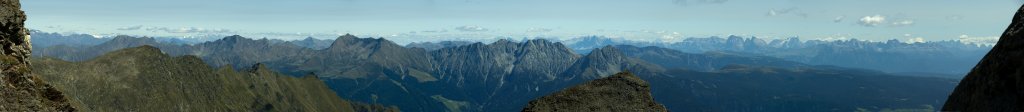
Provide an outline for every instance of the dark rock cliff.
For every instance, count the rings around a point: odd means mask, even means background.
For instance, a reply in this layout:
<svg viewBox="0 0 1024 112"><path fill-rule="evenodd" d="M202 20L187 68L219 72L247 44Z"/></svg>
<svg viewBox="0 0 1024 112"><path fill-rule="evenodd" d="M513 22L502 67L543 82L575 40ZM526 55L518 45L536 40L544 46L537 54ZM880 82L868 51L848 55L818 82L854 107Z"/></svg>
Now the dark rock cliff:
<svg viewBox="0 0 1024 112"><path fill-rule="evenodd" d="M0 0L0 17L3 17L0 21L0 48L0 62L0 95L0 111L74 111L62 93L32 75L28 60L31 50L28 32L24 27L24 22L26 19L24 12L20 10L20 2L17 0Z"/></svg>
<svg viewBox="0 0 1024 112"><path fill-rule="evenodd" d="M983 111L987 112L998 111L1024 111L1024 57L1024 28L1024 7L1020 8L1013 18L1011 23L994 47L961 82L950 96L942 110L945 111Z"/></svg>
<svg viewBox="0 0 1024 112"><path fill-rule="evenodd" d="M596 111L619 112L667 112L667 109L661 104L655 102L651 94L650 84L629 72L623 72L604 78L595 80L563 90L547 96L542 97L532 101L522 111L529 112L566 111Z"/></svg>

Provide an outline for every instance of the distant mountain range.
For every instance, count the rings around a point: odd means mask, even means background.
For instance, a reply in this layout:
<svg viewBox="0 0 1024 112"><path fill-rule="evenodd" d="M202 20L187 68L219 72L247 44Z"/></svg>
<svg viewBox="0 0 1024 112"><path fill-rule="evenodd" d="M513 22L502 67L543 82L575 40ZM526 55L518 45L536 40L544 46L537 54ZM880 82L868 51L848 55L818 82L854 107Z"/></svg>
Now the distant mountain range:
<svg viewBox="0 0 1024 112"><path fill-rule="evenodd" d="M730 36L726 38L713 37L703 38L690 38L679 42L661 43L633 41L622 39L591 36L566 41L573 49L582 52L599 47L609 45L655 46L690 53L721 52L729 52L733 54L753 56L767 56L814 65L827 65L878 70L892 73L913 72L923 72L943 74L961 74L954 77L962 77L985 53L991 49L991 45L984 45L954 41L939 41L919 43L904 43L897 40L891 40L884 42L875 42L853 39L849 40L829 41L814 40L802 41L796 38L765 40L754 37L746 38L735 36Z"/></svg>
<svg viewBox="0 0 1024 112"><path fill-rule="evenodd" d="M914 73L933 74L939 77L949 77L960 78L982 57L984 53L991 49L991 45L978 44L955 41L938 41L919 43L906 43L895 40L876 42L853 39L833 41L811 40L803 41L798 38L793 38L766 40L755 37L746 38L737 36L730 36L726 38L715 37L699 38L690 38L677 42L657 42L635 41L619 38L612 38L597 36L587 36L568 40L551 42L561 42L576 53L585 54L596 48L600 48L605 46L628 45L642 47L653 46L675 50L687 53L704 53L708 52L725 53L750 57L768 56L811 65L829 65L845 67L872 69L897 74ZM76 34L64 35L33 30L33 39L38 41L32 45L36 48L48 47L58 45L67 45L64 47L79 47L96 45L117 38L96 38L89 35ZM275 39L266 39L270 44L287 43L297 46L318 50L328 48L336 40L328 39L318 39L310 37L305 39L288 41ZM446 48L469 45L477 42L461 41L441 41L439 42L421 42L411 43L404 46L411 48L421 48L430 51ZM153 41L171 45L192 45L215 41L219 39L197 38L153 38Z"/></svg>
<svg viewBox="0 0 1024 112"><path fill-rule="evenodd" d="M57 59L47 58L33 60L33 69L43 80L51 82L57 88L65 92L70 97L72 104L85 111L332 111L336 112L341 111L397 111L396 107L389 108L378 105L369 105L362 103L349 102L340 98L315 76L308 76L300 78L279 74L272 71L259 64L247 68L243 71L237 71L229 66L218 69L210 68L198 58L193 56L170 57L154 47L148 46L142 46L109 52L99 57L82 62L68 62Z"/></svg>
<svg viewBox="0 0 1024 112"><path fill-rule="evenodd" d="M102 53L132 46L149 45L157 47L171 56L194 55L211 66L230 66L234 68L245 68L261 62L268 68L293 76L301 76L311 73L316 74L343 98L357 101L393 105L407 111L519 111L530 100L587 81L604 77L626 70L632 71L650 82L655 100L666 105L669 110L678 111L839 111L901 109L929 109L939 106L956 82L954 79L907 76L896 76L881 72L869 70L807 64L771 56L752 55L741 52L708 52L700 54L659 47L607 46L596 48L584 54L576 52L571 45L540 39L517 42L502 40L487 44L477 42L466 45L443 47L433 50L417 47L406 47L382 38L362 38L347 35L336 38L327 48L318 49L296 45L293 41L275 41L268 39L255 40L238 36L230 36L214 41L195 44L172 44L157 42L153 39L122 36L116 37L105 43L84 47L55 47L43 48L33 56L54 57L67 60L80 61L93 58Z"/></svg>
<svg viewBox="0 0 1024 112"><path fill-rule="evenodd" d="M476 42L464 41L442 41L440 42L418 42L420 43L414 42L407 45L405 46L407 47L418 48L422 48L428 50L437 50L443 48L454 47L472 44Z"/></svg>

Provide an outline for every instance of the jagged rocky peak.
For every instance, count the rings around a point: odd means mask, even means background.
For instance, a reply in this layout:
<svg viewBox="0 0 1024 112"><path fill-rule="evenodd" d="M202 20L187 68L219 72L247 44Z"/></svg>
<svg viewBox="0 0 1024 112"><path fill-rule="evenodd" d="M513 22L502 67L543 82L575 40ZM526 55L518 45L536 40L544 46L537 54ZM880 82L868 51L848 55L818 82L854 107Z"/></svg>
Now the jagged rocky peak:
<svg viewBox="0 0 1024 112"><path fill-rule="evenodd" d="M594 50L574 63L570 69L563 73L569 77L575 77L579 76L588 79L594 79L603 77L626 70L633 71L636 73L643 73L655 75L654 72L658 72L666 70L663 67L634 58L630 57L614 46L606 46L595 50Z"/></svg>
<svg viewBox="0 0 1024 112"><path fill-rule="evenodd" d="M529 40L525 42L525 44L529 45L533 45L550 46L563 46L565 45L560 42L552 42L548 40L544 39L532 39L534 40Z"/></svg>
<svg viewBox="0 0 1024 112"><path fill-rule="evenodd" d="M515 42L511 41L507 39L499 39L499 40L492 43L491 45L505 45L514 44L518 44Z"/></svg>
<svg viewBox="0 0 1024 112"><path fill-rule="evenodd" d="M303 42L307 44L315 44L313 43L319 41L323 41L322 39L318 39L311 37L307 37L301 40L295 41L296 42Z"/></svg>
<svg viewBox="0 0 1024 112"><path fill-rule="evenodd" d="M221 40L230 41L245 40L252 40L239 35L231 35L233 36L228 36L221 39Z"/></svg>
<svg viewBox="0 0 1024 112"><path fill-rule="evenodd" d="M359 38L355 36L350 34L344 34L346 35L339 36L338 40L339 39L346 39L353 40Z"/></svg>
<svg viewBox="0 0 1024 112"><path fill-rule="evenodd" d="M651 91L650 85L645 81L627 71L607 77L580 84L531 101L522 111L527 112L571 111L611 112L667 112L665 106L654 101Z"/></svg>
<svg viewBox="0 0 1024 112"><path fill-rule="evenodd" d="M742 41L745 39L742 37L734 35L731 35L727 37L728 41Z"/></svg>
<svg viewBox="0 0 1024 112"><path fill-rule="evenodd" d="M234 35L230 36L227 36L216 41L233 44L242 43L256 42L260 42L265 43L270 41L265 38L257 40L256 40L249 38L244 37L239 35Z"/></svg>
<svg viewBox="0 0 1024 112"><path fill-rule="evenodd" d="M401 46L393 42L383 38L360 38L350 34L344 34L346 35L340 36L334 41L329 48L330 49L334 49L354 47L371 48L388 48L401 47Z"/></svg>
<svg viewBox="0 0 1024 112"><path fill-rule="evenodd" d="M942 108L943 111L964 111L997 112L1024 111L1024 57L1024 26L1024 6L1022 6L1014 16L1009 26L1004 32L997 43L987 55L961 81Z"/></svg>
<svg viewBox="0 0 1024 112"><path fill-rule="evenodd" d="M593 50L590 54L587 55L587 58L591 58L610 59L619 59L626 58L626 57L619 49L614 47L614 46L609 45L604 47Z"/></svg>
<svg viewBox="0 0 1024 112"><path fill-rule="evenodd" d="M31 45L29 33L24 26L26 15L20 8L20 1L16 0L0 0L0 48L0 76L0 111L75 111L76 109L71 106L67 98L59 91L40 79L33 75L30 65L29 60L31 52Z"/></svg>

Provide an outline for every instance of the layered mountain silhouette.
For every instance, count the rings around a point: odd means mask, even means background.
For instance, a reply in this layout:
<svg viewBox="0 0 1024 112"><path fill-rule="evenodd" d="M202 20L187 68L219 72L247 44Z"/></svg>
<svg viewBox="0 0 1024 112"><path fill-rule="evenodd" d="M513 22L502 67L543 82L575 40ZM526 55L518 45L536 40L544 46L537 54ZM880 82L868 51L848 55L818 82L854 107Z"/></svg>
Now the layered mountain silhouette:
<svg viewBox="0 0 1024 112"><path fill-rule="evenodd" d="M591 81L562 90L546 96L541 97L530 102L523 110L525 112L549 112L562 111L571 112L580 111L603 112L667 112L668 110L661 104L655 102L650 92L650 87L647 82L627 71L628 72L621 72L611 76Z"/></svg>
<svg viewBox="0 0 1024 112"><path fill-rule="evenodd" d="M165 44L158 42L154 38L148 37L136 37L122 36L118 36L103 43L91 46L81 46L61 44L57 45L53 45L49 47L41 48L34 50L33 55L39 57L51 57L58 58L66 60L75 61L82 61L96 57L105 53L121 49L146 45L155 46L173 46L169 44Z"/></svg>
<svg viewBox="0 0 1024 112"><path fill-rule="evenodd" d="M288 41L288 43L294 44L298 46L315 49L323 49L329 47L332 43L333 42L332 40L328 40L318 39L310 37L307 37L307 38L300 40Z"/></svg>
<svg viewBox="0 0 1024 112"><path fill-rule="evenodd" d="M1024 73L1020 72L1024 69L1024 54L1024 31L1024 6L1022 6L1014 16L1010 24L1003 34L998 42L995 46L973 69L960 83L949 97L942 110L947 111L1002 111L1006 112L1011 111L1024 111L1024 78Z"/></svg>
<svg viewBox="0 0 1024 112"><path fill-rule="evenodd" d="M435 50L443 48L454 47L472 44L476 42L464 41L441 41L439 42L414 42L406 45L406 47L418 48L422 48L428 50Z"/></svg>
<svg viewBox="0 0 1024 112"><path fill-rule="evenodd" d="M628 45L618 45L614 47L620 49L624 54L659 65L666 68L681 69L689 69L697 71L713 71L728 65L740 64L741 65L754 65L769 66L785 68L808 67L809 65L797 62L789 61L772 57L764 56L748 56L733 54L725 52L707 52L703 54L687 53L670 49L650 46L646 47L639 47Z"/></svg>
<svg viewBox="0 0 1024 112"><path fill-rule="evenodd" d="M723 52L740 55L751 56L768 56L813 65L828 65L846 67L871 69L894 73L909 72L924 72L946 74L962 74L969 71L969 67L982 57L984 53L991 49L990 45L978 43L967 43L959 41L941 41L906 43L895 40L891 40L883 42L876 42L855 39L830 41L818 40L801 40L797 38L777 39L767 40L755 37L744 38L739 36L696 38L689 38L675 42L655 42L633 41L620 38L612 38L596 36L590 36L567 40L568 46L579 52L588 52L592 49L610 45L629 45L642 47L653 46L689 53Z"/></svg>
<svg viewBox="0 0 1024 112"><path fill-rule="evenodd" d="M66 34L46 32L41 31L37 30L28 30L33 36L32 40L36 42L31 45L34 48L42 48L54 46L58 45L71 46L91 46L100 44L110 40L112 38L97 38L91 35L83 34Z"/></svg>
<svg viewBox="0 0 1024 112"><path fill-rule="evenodd" d="M81 62L67 62L62 60L50 58L34 60L36 64L32 67L41 76L43 80L53 82L56 88L65 91L72 100L73 104L85 111L347 111L397 111L397 107L388 107L369 105L362 103L353 103L340 98L320 80L315 76L307 76L298 78L280 74L268 69L262 64L257 64L242 71L237 71L230 66L217 69L211 68L200 59L193 56L170 57L151 45L114 51L93 59Z"/></svg>
<svg viewBox="0 0 1024 112"><path fill-rule="evenodd" d="M66 97L62 93L34 75L29 60L32 50L29 32L24 28L25 14L21 9L20 0L0 0L0 48L0 79L0 111L76 111L76 108L71 105Z"/></svg>
<svg viewBox="0 0 1024 112"><path fill-rule="evenodd" d="M359 38L349 34L336 38L329 47L321 49L308 48L286 42L230 36L219 40L191 45L182 45L158 43L154 45L170 56L194 55L211 66L229 66L233 68L247 68L256 63L262 63L268 68L296 77L314 73L341 97L350 100L397 106L406 111L520 111L529 101L574 85L601 78L623 71L632 71L651 83L653 95L670 110L679 111L813 111L907 109L927 109L931 106L939 106L956 82L952 79L896 76L877 71L829 66L814 66L777 58L728 52L689 53L657 47L609 46L596 48L582 55L563 43L541 39L521 41L500 40L492 43L473 43L468 45L444 47L434 50L413 47L401 46L382 38ZM71 56L75 52L102 52L103 46L122 46L110 44L101 44L96 46L71 49L67 52L58 52L36 56L53 57ZM850 90L846 92L819 92L815 89L803 88ZM726 88L745 88L766 93L740 91ZM851 96L843 98L868 98L864 99L837 99L830 96ZM111 41L110 43L134 43ZM792 102L785 99L800 99Z"/></svg>

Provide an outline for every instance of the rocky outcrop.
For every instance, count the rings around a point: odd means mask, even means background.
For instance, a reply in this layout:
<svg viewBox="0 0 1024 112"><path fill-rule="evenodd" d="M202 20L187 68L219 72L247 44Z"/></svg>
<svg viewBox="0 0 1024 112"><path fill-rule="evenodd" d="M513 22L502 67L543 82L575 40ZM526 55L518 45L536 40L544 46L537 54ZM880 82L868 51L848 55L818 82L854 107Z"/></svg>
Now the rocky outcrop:
<svg viewBox="0 0 1024 112"><path fill-rule="evenodd" d="M575 112L579 111L598 112L667 112L667 109L661 104L655 102L651 94L651 89L647 82L628 72L623 72L604 78L591 81L574 87L568 88L550 95L539 98L530 102L522 111L526 112L570 111Z"/></svg>
<svg viewBox="0 0 1024 112"><path fill-rule="evenodd" d="M1022 6L1013 18L1011 23L994 47L960 83L949 97L942 110L945 111L966 111L995 112L1024 111L1024 57L1024 26L1024 6Z"/></svg>
<svg viewBox="0 0 1024 112"><path fill-rule="evenodd" d="M0 33L0 60L0 93L0 111L73 111L75 110L67 101L63 94L46 83L32 75L28 59L31 53L30 41L28 31L24 28L25 14L20 9L20 2L17 0L0 0Z"/></svg>

